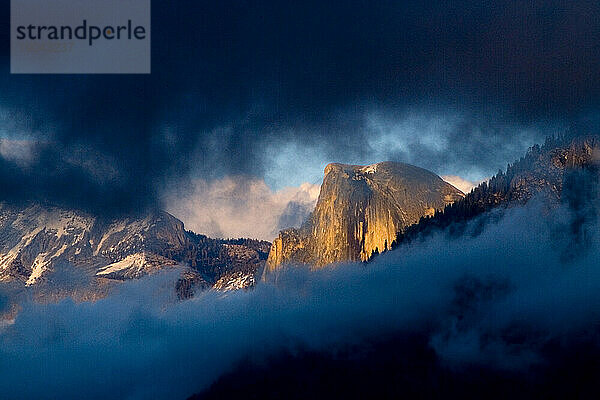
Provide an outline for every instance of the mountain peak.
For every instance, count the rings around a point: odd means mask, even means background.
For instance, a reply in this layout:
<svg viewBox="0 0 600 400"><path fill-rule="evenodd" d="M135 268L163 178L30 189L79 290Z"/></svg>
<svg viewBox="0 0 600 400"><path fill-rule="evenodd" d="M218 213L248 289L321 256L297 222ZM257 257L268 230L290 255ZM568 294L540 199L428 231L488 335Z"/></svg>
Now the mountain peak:
<svg viewBox="0 0 600 400"><path fill-rule="evenodd" d="M369 165L354 165L331 163L324 170L324 178L316 208L300 229L285 229L273 243L267 266L267 272L285 263L303 263L320 266L335 262L368 260L373 252L383 251L389 248L399 232L418 221L422 216L429 215L464 196L460 191L430 171L412 165L396 162L382 162Z"/></svg>
<svg viewBox="0 0 600 400"><path fill-rule="evenodd" d="M221 280L235 282L215 287L219 289L238 288L254 284L254 275L264 264L269 243L241 239L235 240L213 239L186 231L183 222L166 212L155 210L147 213L116 217L106 217L89 214L83 211L38 203L19 205L0 202L0 282L12 281L47 292L53 287L53 280L65 270L79 271L86 276L85 297L90 298L103 294L106 288L121 281L138 278L168 268L181 267L182 291L186 296L192 292L194 287L207 287Z"/></svg>
<svg viewBox="0 0 600 400"><path fill-rule="evenodd" d="M333 173L360 174L369 175L373 175L379 172L388 173L410 173L410 171L421 171L425 173L431 174L431 172L419 167L413 165L400 162L390 161L385 161L367 165L361 165L337 163L331 163L326 166L324 172L324 176Z"/></svg>

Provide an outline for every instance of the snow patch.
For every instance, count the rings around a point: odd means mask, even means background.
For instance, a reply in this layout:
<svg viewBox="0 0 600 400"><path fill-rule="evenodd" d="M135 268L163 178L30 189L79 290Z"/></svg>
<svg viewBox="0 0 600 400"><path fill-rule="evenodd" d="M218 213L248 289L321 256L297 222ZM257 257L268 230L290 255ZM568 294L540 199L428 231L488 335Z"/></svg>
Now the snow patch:
<svg viewBox="0 0 600 400"><path fill-rule="evenodd" d="M52 261L57 258L61 256L66 250L68 248L67 244L63 244L54 254L49 257L50 252L39 253L33 263L33 269L31 274L25 284L28 286L35 284L36 282L48 268Z"/></svg>
<svg viewBox="0 0 600 400"><path fill-rule="evenodd" d="M373 165L369 165L362 168L361 170L363 173L372 174L376 173L377 171L378 164L371 164Z"/></svg>
<svg viewBox="0 0 600 400"><path fill-rule="evenodd" d="M107 239L114 234L122 231L126 229L126 224L127 223L123 222L122 223L115 225L111 226L109 230L103 236L99 242L93 254L94 256L98 255L102 247L102 246Z"/></svg>
<svg viewBox="0 0 600 400"><path fill-rule="evenodd" d="M95 274L99 276L106 275L116 272L132 268L142 269L146 263L146 257L145 253L136 253L126 257L122 260L108 265L104 267L98 272Z"/></svg>
<svg viewBox="0 0 600 400"><path fill-rule="evenodd" d="M43 228L37 228L21 238L20 242L7 252L4 256L0 257L0 269L5 269L15 260L19 253L23 248L28 246L38 233L42 231Z"/></svg>
<svg viewBox="0 0 600 400"><path fill-rule="evenodd" d="M250 288L255 285L255 278L253 274L242 272L240 271L233 274L225 276L221 278L214 284L213 288L218 291L225 292L237 290Z"/></svg>

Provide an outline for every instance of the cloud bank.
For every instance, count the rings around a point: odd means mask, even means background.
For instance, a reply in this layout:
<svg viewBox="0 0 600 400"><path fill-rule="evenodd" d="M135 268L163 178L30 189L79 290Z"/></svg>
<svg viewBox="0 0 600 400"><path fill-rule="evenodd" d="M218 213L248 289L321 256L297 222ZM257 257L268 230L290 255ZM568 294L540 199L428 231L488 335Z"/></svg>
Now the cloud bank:
<svg viewBox="0 0 600 400"><path fill-rule="evenodd" d="M597 220L598 200L595 196L592 205L581 202L556 209L549 215L544 204L533 202L526 207L489 214L469 224L463 236L442 233L383 255L368 265L343 265L313 272L298 268L285 269L273 282L259 284L254 290L223 295L207 291L188 301L176 302L173 290L173 276L165 274L125 283L116 294L94 303L75 303L69 300L47 305L25 303L13 325L6 326L0 335L0 392L3 398L39 398L50 394L63 398L181 398L200 391L244 358L261 359L284 349L307 349L327 351L399 331L422 332L441 362L456 367L479 365L517 373L546 364L544 348L550 342L563 346L595 332L596 321L600 319L600 272L596 266L600 251Z"/></svg>
<svg viewBox="0 0 600 400"><path fill-rule="evenodd" d="M176 191L164 200L168 211L183 221L188 229L213 237L230 238L246 237L266 240L270 241L278 235L279 230L290 227L299 227L314 208L320 191L320 186L306 183L298 187L290 187L277 191L271 190L263 180L237 176L209 182L202 180L194 180L188 190Z"/></svg>

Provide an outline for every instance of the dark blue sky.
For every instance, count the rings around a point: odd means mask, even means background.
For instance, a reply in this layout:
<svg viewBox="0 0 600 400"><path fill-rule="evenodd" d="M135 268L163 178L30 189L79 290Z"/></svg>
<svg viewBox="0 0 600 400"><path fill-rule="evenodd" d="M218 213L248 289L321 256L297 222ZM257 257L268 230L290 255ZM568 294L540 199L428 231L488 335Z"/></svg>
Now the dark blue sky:
<svg viewBox="0 0 600 400"><path fill-rule="evenodd" d="M118 75L90 76L18 76L9 74L9 1L3 0L0 79L0 135L6 140L32 140L38 144L27 149L26 163L0 152L0 185L3 197L18 200L33 198L105 211L140 209L157 205L166 182L186 185L189 176L212 178L241 173L264 178L274 187L318 179L324 163L331 161L363 163L392 159L411 162L441 174L456 174L475 180L491 174L520 155L527 146L545 136L594 118L600 96L600 5L595 1L534 1L484 2L314 1L154 1L152 12L152 74L148 76Z"/></svg>

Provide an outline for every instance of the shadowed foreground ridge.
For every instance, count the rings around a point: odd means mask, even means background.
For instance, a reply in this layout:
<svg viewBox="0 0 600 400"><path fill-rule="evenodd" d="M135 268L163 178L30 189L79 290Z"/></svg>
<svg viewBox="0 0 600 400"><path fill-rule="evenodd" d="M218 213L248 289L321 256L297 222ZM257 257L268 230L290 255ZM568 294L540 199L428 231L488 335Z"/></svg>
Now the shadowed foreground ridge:
<svg viewBox="0 0 600 400"><path fill-rule="evenodd" d="M462 193L433 173L421 168L406 164L393 162L383 162L367 166L336 164L329 164L324 171L325 176L317 204L314 211L300 229L289 229L282 231L274 241L267 263L266 272L270 272L287 263L309 264L317 267L336 262L351 261L367 261L373 253L389 249L399 232L418 221L423 215L433 215L435 211L463 197Z"/></svg>
<svg viewBox="0 0 600 400"><path fill-rule="evenodd" d="M482 366L460 369L450 368L440 360L427 342L424 335L399 335L395 337L347 348L334 354L307 351L283 354L270 359L265 363L242 363L233 371L221 377L207 390L192 396L187 400L248 399L370 399L538 399L593 398L597 388L597 378L600 374L600 349L590 341L583 341L566 349L556 342L546 346L545 353L550 362L534 368L529 376L517 372L503 371Z"/></svg>

